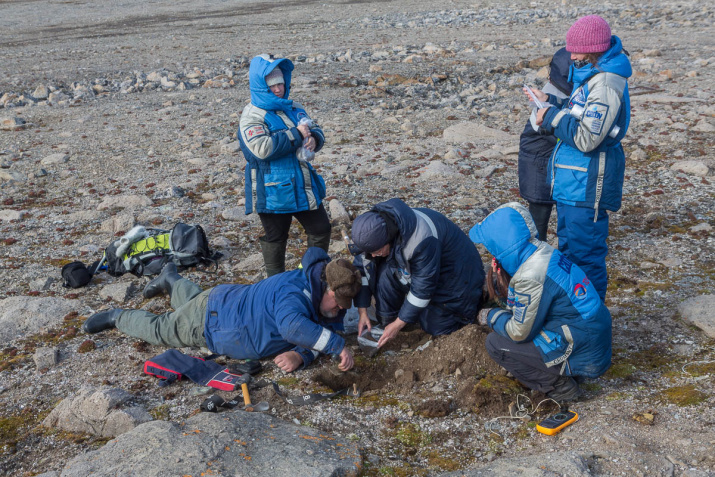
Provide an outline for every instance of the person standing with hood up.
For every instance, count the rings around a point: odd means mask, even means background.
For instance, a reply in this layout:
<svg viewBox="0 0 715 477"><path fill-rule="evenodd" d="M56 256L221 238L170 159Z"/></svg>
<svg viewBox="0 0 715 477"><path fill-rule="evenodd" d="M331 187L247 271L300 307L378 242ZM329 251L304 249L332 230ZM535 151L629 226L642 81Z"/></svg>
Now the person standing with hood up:
<svg viewBox="0 0 715 477"><path fill-rule="evenodd" d="M606 262L609 222L608 211L620 210L625 168L625 157L621 142L628 129L630 118L630 105L627 82L632 73L630 62L618 37L613 35L606 20L596 15L579 18L569 29L566 36L566 48L574 62L570 69L569 80L573 82L574 88L569 100L561 102L554 96L535 89L536 98L555 107L538 109L536 123L560 139L550 160L548 171L553 198L557 205L559 250L569 259L581 267L595 286L601 299L605 300L608 280Z"/></svg>
<svg viewBox="0 0 715 477"><path fill-rule="evenodd" d="M247 214L258 212L265 233L260 239L267 275L271 276L285 271L285 254L291 221L294 216L306 230L309 247L319 247L328 252L331 232L331 224L322 202L326 193L324 180L306 160L299 159L297 153L302 146L309 151L319 151L324 145L324 132L313 122L301 105L289 99L291 77L294 66L290 59L276 59L271 55L263 54L252 58L249 70L251 101L242 112L237 135L247 164L245 171L245 205Z"/></svg>

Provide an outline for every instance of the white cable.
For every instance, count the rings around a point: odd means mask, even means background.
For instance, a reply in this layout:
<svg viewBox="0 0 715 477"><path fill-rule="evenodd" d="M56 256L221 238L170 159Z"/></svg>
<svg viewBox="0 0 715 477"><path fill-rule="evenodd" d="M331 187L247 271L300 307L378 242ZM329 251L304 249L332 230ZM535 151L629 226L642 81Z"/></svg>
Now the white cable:
<svg viewBox="0 0 715 477"><path fill-rule="evenodd" d="M490 432L495 434L503 439L502 435L494 430L494 425L497 424L499 419L522 419L526 417L531 417L532 414L536 413L544 402L550 401L556 404L560 409L560 404L553 399L549 398L542 400L535 408L529 397L523 394L518 394L516 404L517 409L514 411L510 411L511 416L497 416L484 423L486 429ZM527 410L526 404L520 404L519 399L522 396L532 408Z"/></svg>

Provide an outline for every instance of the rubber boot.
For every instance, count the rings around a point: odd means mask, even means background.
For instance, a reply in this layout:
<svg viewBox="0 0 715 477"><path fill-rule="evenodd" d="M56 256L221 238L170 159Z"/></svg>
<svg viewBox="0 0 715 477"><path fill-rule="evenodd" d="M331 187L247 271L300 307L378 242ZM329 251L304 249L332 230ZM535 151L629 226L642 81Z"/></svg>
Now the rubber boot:
<svg viewBox="0 0 715 477"><path fill-rule="evenodd" d="M307 237L308 241L308 247L317 247L321 248L327 252L329 251L329 247L331 238L331 234L329 231L327 234L317 235L310 235L309 233Z"/></svg>
<svg viewBox="0 0 715 477"><path fill-rule="evenodd" d="M172 285L177 281L182 278L178 273L176 265L172 262L168 262L163 268L160 274L150 281L148 282L143 291L144 298L147 299L163 294L167 294L171 296Z"/></svg>
<svg viewBox="0 0 715 477"><path fill-rule="evenodd" d="M287 241L279 242L267 242L261 237L260 242L265 264L267 277L269 277L285 271L285 254L287 245Z"/></svg>
<svg viewBox="0 0 715 477"><path fill-rule="evenodd" d="M93 314L86 320L82 326L83 331L90 334L97 333L109 329L115 328L116 324L116 320L119 316L125 310L121 309L110 309Z"/></svg>
<svg viewBox="0 0 715 477"><path fill-rule="evenodd" d="M581 390L577 382L574 378L567 376L561 376L554 385L554 389L547 394L548 397L558 402L567 402L576 401L581 394Z"/></svg>

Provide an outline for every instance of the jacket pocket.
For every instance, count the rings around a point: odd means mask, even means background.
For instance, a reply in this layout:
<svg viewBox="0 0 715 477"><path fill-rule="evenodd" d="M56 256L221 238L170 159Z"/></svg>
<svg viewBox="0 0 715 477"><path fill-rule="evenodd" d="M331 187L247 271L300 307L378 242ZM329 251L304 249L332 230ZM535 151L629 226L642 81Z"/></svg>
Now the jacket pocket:
<svg viewBox="0 0 715 477"><path fill-rule="evenodd" d="M296 210L295 177L292 172L278 172L264 175L264 186L266 201L266 209L279 212L292 212Z"/></svg>
<svg viewBox="0 0 715 477"><path fill-rule="evenodd" d="M584 202L586 198L588 184L590 157L586 156L579 152L567 149L562 146L560 153L557 157L554 165L555 169L555 174L554 199L572 202Z"/></svg>

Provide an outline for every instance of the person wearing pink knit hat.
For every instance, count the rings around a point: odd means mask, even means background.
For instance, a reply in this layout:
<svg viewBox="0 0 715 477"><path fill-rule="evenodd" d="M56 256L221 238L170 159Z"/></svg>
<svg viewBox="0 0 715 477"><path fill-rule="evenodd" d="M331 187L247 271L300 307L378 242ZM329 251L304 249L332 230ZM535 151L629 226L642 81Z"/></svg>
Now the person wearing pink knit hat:
<svg viewBox="0 0 715 477"><path fill-rule="evenodd" d="M560 100L557 96L545 93L537 89L532 90L538 100L547 104L537 111L536 123L547 133L553 134L558 140L548 166L548 180L557 209L557 232L560 250L566 258L583 269L604 301L608 280L606 262L609 221L608 211L618 211L621 205L625 166L625 157L621 142L628 129L630 118L630 105L627 80L632 74L630 62L619 37L612 35L608 22L600 16L590 15L578 19L569 29L566 35L566 48L573 60L568 77L573 84L572 95L566 100Z"/></svg>

